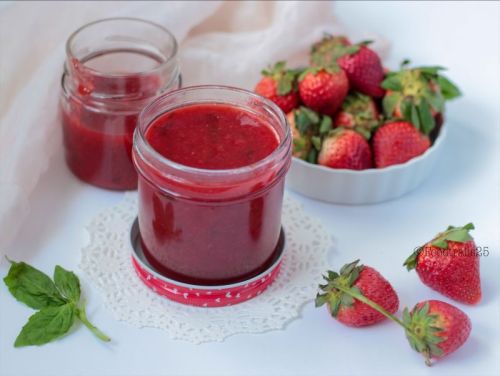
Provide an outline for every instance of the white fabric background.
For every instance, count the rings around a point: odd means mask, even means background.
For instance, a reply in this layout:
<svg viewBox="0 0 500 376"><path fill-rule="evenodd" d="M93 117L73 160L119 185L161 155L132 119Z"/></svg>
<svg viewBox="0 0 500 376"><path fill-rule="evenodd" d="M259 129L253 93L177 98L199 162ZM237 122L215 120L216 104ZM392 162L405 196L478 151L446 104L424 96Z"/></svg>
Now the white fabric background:
<svg viewBox="0 0 500 376"><path fill-rule="evenodd" d="M41 174L47 169L52 153L61 150L60 126L57 117L57 107L65 41L72 31L88 22L106 17L129 16L147 19L165 26L174 33L180 44L181 67L185 85L217 83L252 88L262 68L279 59L288 59L295 64L303 61L311 43L325 32L335 32L343 29L333 17L332 4L328 2L245 2L189 1L185 2L28 2L3 4L0 8L0 255L4 252L25 218L29 215L30 202L29 198ZM379 50L384 50L386 46L378 44Z"/></svg>

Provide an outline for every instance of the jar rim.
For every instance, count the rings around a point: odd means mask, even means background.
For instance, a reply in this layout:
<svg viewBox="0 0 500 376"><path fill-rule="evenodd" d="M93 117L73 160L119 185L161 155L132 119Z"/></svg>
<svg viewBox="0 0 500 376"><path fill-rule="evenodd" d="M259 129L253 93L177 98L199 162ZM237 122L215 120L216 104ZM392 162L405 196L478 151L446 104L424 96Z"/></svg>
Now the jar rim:
<svg viewBox="0 0 500 376"><path fill-rule="evenodd" d="M145 107L138 116L138 125L134 133L133 147L142 160L146 161L143 155L143 151L137 146L139 142L145 146L146 152L163 165L167 166L177 171L190 174L202 175L208 177L224 177L230 175L239 175L251 172L261 168L280 156L281 153L286 153L286 149L291 150L291 131L286 117L282 110L272 101L254 92L245 89L224 85L196 85L183 88L166 93L156 98ZM145 115L159 102L166 98L182 94L188 92L199 91L216 90L236 93L245 95L258 101L273 112L280 124L284 124L284 137L281 138L277 147L267 156L253 163L241 167L225 169L207 169L189 166L174 161L164 156L154 149L147 140L141 125L144 120ZM182 104L164 112L165 113L174 109L182 106Z"/></svg>
<svg viewBox="0 0 500 376"><path fill-rule="evenodd" d="M66 56L70 59L75 57L71 45L74 40L82 31L95 25L112 21L131 21L149 25L154 27L166 34L172 43L172 48L169 55L155 67L146 71L138 72L134 72L134 76L143 76L153 74L165 68L165 66L169 64L176 58L178 50L178 43L173 33L163 26L151 21L139 18L131 17L110 17L97 20L84 24L74 31L68 38L65 45ZM105 73L95 69L85 66L85 70L97 77L107 77L118 78L127 76L130 74L124 73Z"/></svg>

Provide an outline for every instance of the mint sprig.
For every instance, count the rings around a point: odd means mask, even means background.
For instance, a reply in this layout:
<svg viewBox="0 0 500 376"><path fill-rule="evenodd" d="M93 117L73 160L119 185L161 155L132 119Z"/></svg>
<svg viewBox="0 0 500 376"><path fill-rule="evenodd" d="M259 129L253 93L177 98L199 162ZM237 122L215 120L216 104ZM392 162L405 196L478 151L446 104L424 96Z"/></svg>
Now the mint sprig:
<svg viewBox="0 0 500 376"><path fill-rule="evenodd" d="M14 346L18 347L35 345L39 346L55 340L66 334L78 319L101 340L108 342L111 339L88 321L84 303L80 302L81 292L79 279L73 272L66 270L59 265L55 267L53 280L43 272L23 262L8 261L12 264L4 281L10 292L17 300L38 311L32 315L22 329L15 341Z"/></svg>

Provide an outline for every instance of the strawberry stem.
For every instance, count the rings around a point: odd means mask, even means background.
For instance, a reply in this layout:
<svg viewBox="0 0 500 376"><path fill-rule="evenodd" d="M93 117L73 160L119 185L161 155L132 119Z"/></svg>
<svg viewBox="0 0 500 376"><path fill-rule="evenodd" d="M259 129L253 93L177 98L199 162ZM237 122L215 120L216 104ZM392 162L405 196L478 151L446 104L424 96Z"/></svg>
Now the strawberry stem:
<svg viewBox="0 0 500 376"><path fill-rule="evenodd" d="M379 305L358 292L351 290L336 283L332 286L339 290L366 304L388 318L395 322L401 326L405 329L409 329L403 322Z"/></svg>
<svg viewBox="0 0 500 376"><path fill-rule="evenodd" d="M414 332L412 328L411 328L402 321L395 316L390 313L378 304L369 299L360 293L351 289L345 287L337 283L333 283L333 287L369 306L399 325L405 330L406 334L410 336L415 342L420 344L424 348L426 347L423 342ZM427 350L421 352L425 359L425 363L428 367L432 365L429 351Z"/></svg>

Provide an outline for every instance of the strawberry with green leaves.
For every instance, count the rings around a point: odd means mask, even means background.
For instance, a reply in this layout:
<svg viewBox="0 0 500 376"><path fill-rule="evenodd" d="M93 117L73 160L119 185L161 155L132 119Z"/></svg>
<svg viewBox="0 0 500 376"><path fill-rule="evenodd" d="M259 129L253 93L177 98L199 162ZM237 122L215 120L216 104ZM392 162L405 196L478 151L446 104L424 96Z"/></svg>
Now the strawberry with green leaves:
<svg viewBox="0 0 500 376"><path fill-rule="evenodd" d="M349 83L345 72L335 64L327 66L315 66L305 69L300 75L298 79L298 85L300 98L304 105L319 113L327 115L333 115L341 106L349 90Z"/></svg>
<svg viewBox="0 0 500 376"><path fill-rule="evenodd" d="M286 67L286 62L280 61L268 69L261 72L263 77L257 84L254 90L256 93L273 101L286 113L290 112L299 105L299 98L296 81L297 75L297 71L288 69Z"/></svg>
<svg viewBox="0 0 500 376"><path fill-rule="evenodd" d="M445 102L462 95L456 85L440 73L445 68L437 66L410 68L407 67L409 61L403 61L400 71L392 72L387 73L386 77L382 83L382 87L388 90L383 100L383 107L385 115L390 118L403 119L411 123L424 134L429 135L443 115Z"/></svg>
<svg viewBox="0 0 500 376"><path fill-rule="evenodd" d="M339 272L328 271L326 276L323 277L327 283L319 286L322 292L316 295L316 307L326 304L332 316L340 322L348 326L357 327L372 325L385 319L385 315L362 302L345 293L344 289L355 292L362 295L375 302L391 313L396 312L399 306L399 300L395 291L391 285L381 274L371 267L362 265L358 265L359 259L349 264L344 265Z"/></svg>
<svg viewBox="0 0 500 376"><path fill-rule="evenodd" d="M357 132L353 130L342 128L337 128L332 131L323 139L320 151L318 157L318 164L332 168L343 169L362 170L372 168L372 153L369 145L366 139Z"/></svg>
<svg viewBox="0 0 500 376"><path fill-rule="evenodd" d="M342 35L337 36L326 34L322 39L314 44L313 45L310 52L310 65L315 66L327 66L337 62L338 55L337 51L339 47L344 47L352 45L347 37Z"/></svg>
<svg viewBox="0 0 500 376"><path fill-rule="evenodd" d="M402 323L405 328L405 332L410 345L414 350L422 354L424 357L426 365L431 366L432 364L431 359L438 359L450 354L462 346L467 340L471 331L471 322L468 316L462 311L456 307L442 301L434 300L429 300L418 303L410 312L407 308L404 309Z"/></svg>
<svg viewBox="0 0 500 376"><path fill-rule="evenodd" d="M366 41L355 45L339 47L337 53L339 57L337 61L339 65L346 73L352 88L362 93L375 98L384 97L385 91L380 85L384 79L384 68L382 65L381 60L377 53L368 47L370 41Z"/></svg>
<svg viewBox="0 0 500 376"><path fill-rule="evenodd" d="M317 66L327 66L336 63L344 70L350 83L350 87L360 92L373 97L378 98L383 96L385 91L380 85L384 78L384 70L380 58L377 53L368 47L369 41L363 42L353 45L349 41L346 37L328 35L314 45L311 50L310 59L311 64Z"/></svg>
<svg viewBox="0 0 500 376"><path fill-rule="evenodd" d="M287 119L290 125L293 141L293 155L298 158L308 161L310 163L316 163L319 150L321 149L322 139L332 128L332 121L329 116L319 114L306 107L302 106L287 114Z"/></svg>
<svg viewBox="0 0 500 376"><path fill-rule="evenodd" d="M373 131L379 124L380 120L380 116L375 101L369 96L356 92L351 92L346 98L342 104L341 110L337 114L334 119L334 126L355 130L368 140L370 139Z"/></svg>
<svg viewBox="0 0 500 376"><path fill-rule="evenodd" d="M446 296L457 301L468 304L477 304L481 299L481 291L479 257L474 240L469 231L474 229L473 223L460 227L449 226L445 231L440 233L429 242L418 248L404 263L408 270L416 270L419 277L424 284Z"/></svg>
<svg viewBox="0 0 500 376"><path fill-rule="evenodd" d="M358 261L345 265L339 273L329 271L324 278L328 283L319 286L321 292L316 295L316 307L327 304L332 316L339 321L349 326L358 327L374 324L388 318L403 328L410 346L424 356L425 362L428 366L432 365L431 360L441 358L455 351L465 343L470 335L471 325L469 317L459 309L447 303L436 300L423 301L417 304L411 311L407 308L403 309L402 319L395 316L399 303L397 296L391 285L377 272L373 268L357 266Z"/></svg>
<svg viewBox="0 0 500 376"><path fill-rule="evenodd" d="M379 127L372 138L372 145L374 157L374 163L376 168L381 168L404 163L424 153L430 146L430 142L429 137L419 132L411 123L404 121L394 121L385 124Z"/></svg>

